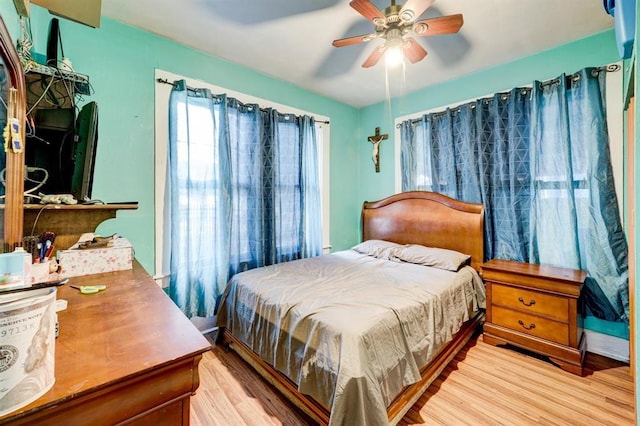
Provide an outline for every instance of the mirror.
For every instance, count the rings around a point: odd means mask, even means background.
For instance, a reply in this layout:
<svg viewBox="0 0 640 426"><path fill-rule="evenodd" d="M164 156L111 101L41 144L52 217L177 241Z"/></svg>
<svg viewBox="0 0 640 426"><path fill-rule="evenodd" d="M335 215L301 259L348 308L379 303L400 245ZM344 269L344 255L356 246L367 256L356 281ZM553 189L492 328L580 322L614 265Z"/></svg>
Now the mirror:
<svg viewBox="0 0 640 426"><path fill-rule="evenodd" d="M2 149L0 170L6 169L4 176L5 181L4 190L3 228L0 233L1 243L0 248L2 252L13 251L16 245L21 244L23 236L23 217L24 165L25 118L26 104L25 82L22 66L12 40L3 20L0 15L0 91L2 107L0 111L0 130L5 134L7 121L14 121L17 125L12 139L17 142L13 146L18 149Z"/></svg>

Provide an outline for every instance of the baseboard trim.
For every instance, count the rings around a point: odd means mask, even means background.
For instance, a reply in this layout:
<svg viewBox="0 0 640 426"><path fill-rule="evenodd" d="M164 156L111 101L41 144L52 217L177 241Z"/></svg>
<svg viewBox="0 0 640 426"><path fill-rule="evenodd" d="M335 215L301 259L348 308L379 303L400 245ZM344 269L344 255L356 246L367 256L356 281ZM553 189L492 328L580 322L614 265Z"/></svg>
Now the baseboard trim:
<svg viewBox="0 0 640 426"><path fill-rule="evenodd" d="M629 362L630 355L629 352L629 341L618 337L596 332L591 330L585 329L586 347L586 351L624 362Z"/></svg>

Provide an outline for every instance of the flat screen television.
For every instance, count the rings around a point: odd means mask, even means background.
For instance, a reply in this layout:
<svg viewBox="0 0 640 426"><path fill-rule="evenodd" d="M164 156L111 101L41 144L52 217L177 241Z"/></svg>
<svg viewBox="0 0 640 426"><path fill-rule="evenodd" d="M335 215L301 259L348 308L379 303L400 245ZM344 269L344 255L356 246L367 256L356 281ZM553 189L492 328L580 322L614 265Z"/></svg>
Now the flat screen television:
<svg viewBox="0 0 640 426"><path fill-rule="evenodd" d="M78 114L76 121L76 141L73 155L74 165L71 183L71 193L80 203L91 199L95 161L98 137L98 107L96 102L90 102L83 107Z"/></svg>

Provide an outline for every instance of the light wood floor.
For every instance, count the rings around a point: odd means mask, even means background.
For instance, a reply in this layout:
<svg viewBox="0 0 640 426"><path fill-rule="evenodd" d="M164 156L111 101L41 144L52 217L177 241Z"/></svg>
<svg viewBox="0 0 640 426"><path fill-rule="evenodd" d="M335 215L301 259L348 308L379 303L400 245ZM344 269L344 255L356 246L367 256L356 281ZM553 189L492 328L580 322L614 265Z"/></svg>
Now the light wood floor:
<svg viewBox="0 0 640 426"><path fill-rule="evenodd" d="M401 425L427 424L432 425L523 425L534 424L557 425L635 425L633 382L629 374L629 366L597 355L587 354L585 377L579 377L564 371L541 359L512 349L489 346L480 337L469 342L402 420ZM200 364L200 386L191 403L191 422L193 426L234 425L305 425L310 423L233 352L228 352L215 345L213 350L205 354Z"/></svg>

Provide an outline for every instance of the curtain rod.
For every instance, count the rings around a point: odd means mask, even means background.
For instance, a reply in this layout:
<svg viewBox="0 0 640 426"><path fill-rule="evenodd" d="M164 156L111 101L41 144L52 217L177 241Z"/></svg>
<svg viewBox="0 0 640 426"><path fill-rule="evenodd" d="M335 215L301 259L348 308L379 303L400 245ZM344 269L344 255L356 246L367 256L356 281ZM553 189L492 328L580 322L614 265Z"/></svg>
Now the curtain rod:
<svg viewBox="0 0 640 426"><path fill-rule="evenodd" d="M601 72L616 72L620 70L621 66L617 64L610 64L605 66L599 67L595 67L591 72L591 76L596 77ZM577 81L581 78L580 77L578 72L574 73L566 76L567 80L572 81L570 82ZM555 78L550 80L544 81L540 85L545 86L559 83L559 79Z"/></svg>
<svg viewBox="0 0 640 426"><path fill-rule="evenodd" d="M596 77L601 72L616 72L620 70L621 66L617 64L611 64L604 66L594 68L591 72L591 76ZM476 102L481 101L490 102L493 98L480 98L479 100L467 102L456 107L449 109L453 112L459 112L462 105L470 104L470 108L474 108ZM579 81L580 77L578 72L565 76L569 82ZM541 86L546 86L559 83L558 77L553 79L541 82ZM436 112L428 115L440 116L447 113L444 110L440 112ZM411 124L421 121L421 118L411 119ZM397 123L395 127L397 128L401 128L401 123ZM528 87L523 87L522 90L532 90ZM503 96L507 96L510 94L506 91Z"/></svg>
<svg viewBox="0 0 640 426"><path fill-rule="evenodd" d="M167 84L175 87L176 85L177 84L166 79L158 78L156 80L158 83ZM196 93L199 90L188 86L185 87L189 91ZM314 120L317 123L330 124L330 121L319 120L315 120L315 117ZM266 109L264 108L260 108L261 111L266 111ZM240 102L243 106L246 105L241 102Z"/></svg>

